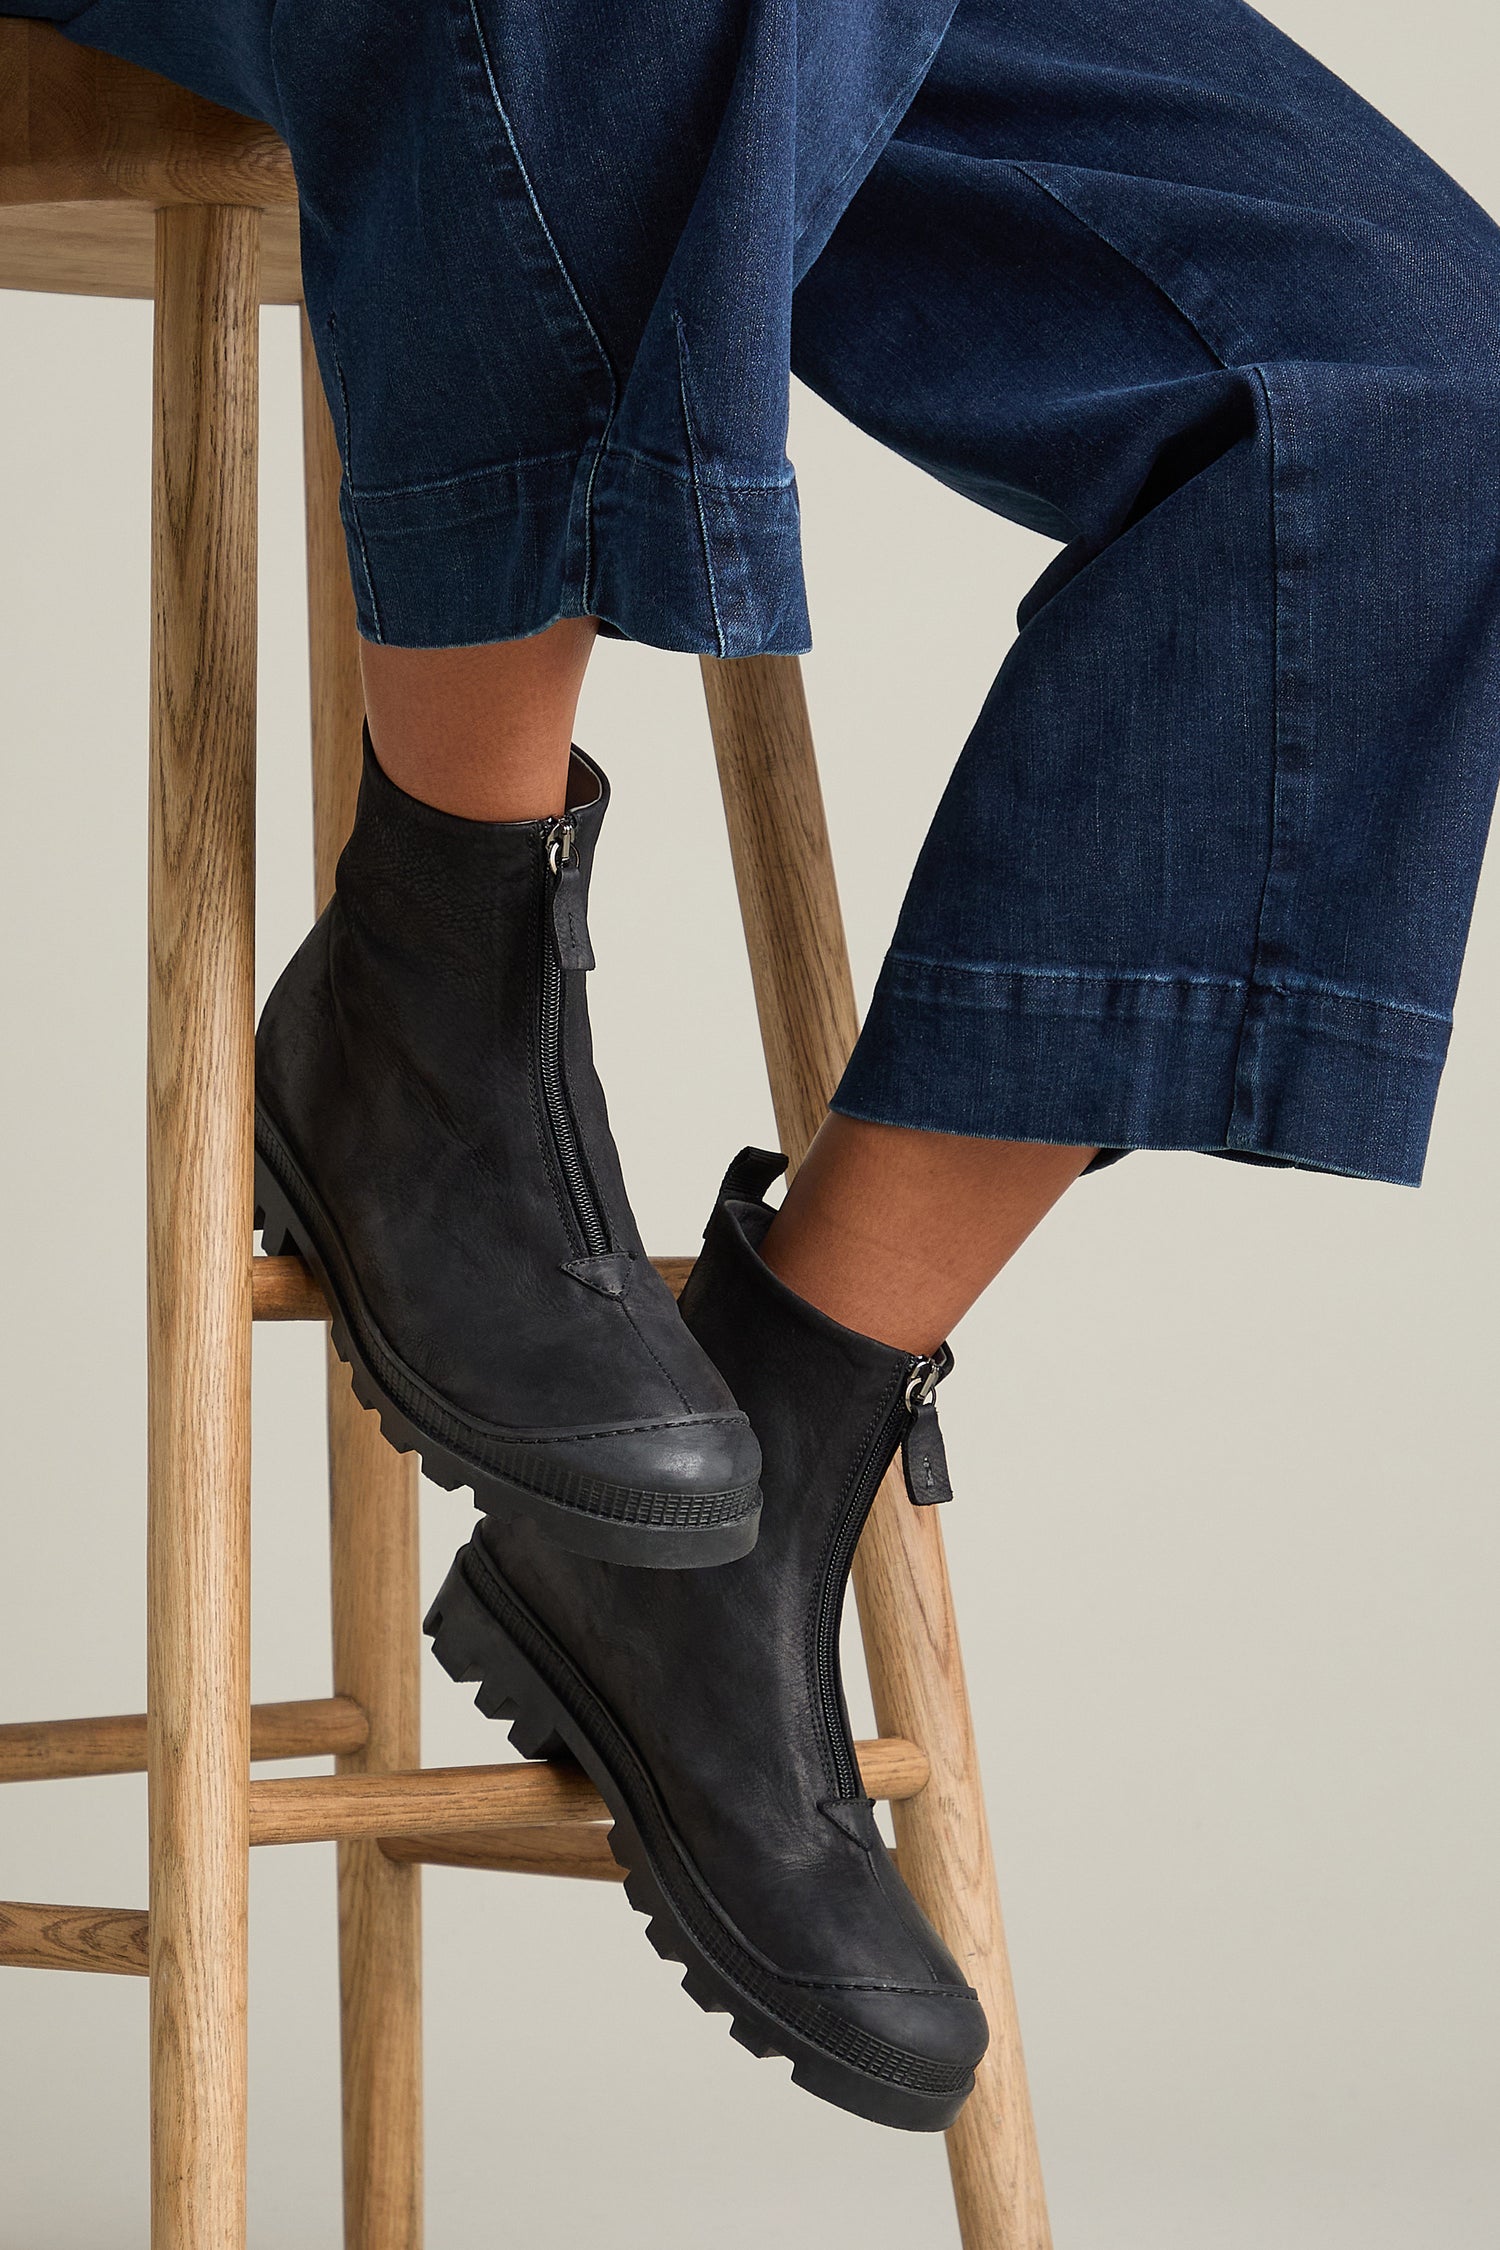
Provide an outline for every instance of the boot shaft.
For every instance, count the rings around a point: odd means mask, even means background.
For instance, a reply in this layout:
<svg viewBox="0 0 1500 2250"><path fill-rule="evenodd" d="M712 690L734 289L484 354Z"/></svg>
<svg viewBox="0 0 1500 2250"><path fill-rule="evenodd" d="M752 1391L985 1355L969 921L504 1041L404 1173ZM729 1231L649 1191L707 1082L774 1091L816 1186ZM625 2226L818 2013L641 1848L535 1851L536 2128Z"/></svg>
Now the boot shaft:
<svg viewBox="0 0 1500 2250"><path fill-rule="evenodd" d="M729 1168L705 1233L704 1248L679 1301L683 1316L761 1436L768 1488L799 1496L797 1505L766 1513L761 1538L785 1539L822 1555L842 1530L858 1537L884 1472L900 1447L906 1458L909 1496L917 1505L951 1497L932 1395L953 1364L947 1345L929 1357L895 1348L840 1325L789 1289L765 1263L760 1247L776 1213L763 1199L764 1190L785 1168L784 1157L746 1148Z"/></svg>

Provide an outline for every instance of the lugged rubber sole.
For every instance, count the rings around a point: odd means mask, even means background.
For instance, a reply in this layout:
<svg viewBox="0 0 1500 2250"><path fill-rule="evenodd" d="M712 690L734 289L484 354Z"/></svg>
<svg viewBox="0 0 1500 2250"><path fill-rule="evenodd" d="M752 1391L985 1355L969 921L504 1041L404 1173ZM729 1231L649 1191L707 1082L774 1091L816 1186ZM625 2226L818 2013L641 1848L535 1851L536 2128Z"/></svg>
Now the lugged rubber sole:
<svg viewBox="0 0 1500 2250"><path fill-rule="evenodd" d="M461 1550L423 1624L438 1661L454 1681L477 1683L476 1706L489 1718L508 1719L511 1744L526 1758L571 1757L589 1775L612 1815L611 1851L625 1871L625 1893L632 1907L647 1920L647 1937L660 1957L683 1967L683 1989L705 2012L729 2014L731 2036L757 2058L780 2057L791 2061L793 2082L820 2098L877 2124L913 2131L943 2131L952 2124L973 2086L973 2075L931 2091L903 2082L898 2052L851 2030L847 2038L892 2076L858 2068L848 2057L832 2053L745 1988L756 1973L753 1958L709 1899L685 1855L670 1876L640 1832L649 1782L630 1787L567 1700L550 1684L464 1572L472 1550ZM539 1646L544 1643L552 1666L573 1670L536 1620L511 1596L512 1622ZM911 2058L910 2075L960 2076ZM581 1711L596 1700L575 1672L574 1697ZM648 1823L654 1830L666 1826L659 1804L651 1804ZM736 1975L735 1953L744 1964Z"/></svg>
<svg viewBox="0 0 1500 2250"><path fill-rule="evenodd" d="M477 1509L528 1520L560 1547L586 1558L634 1567L681 1569L718 1566L740 1559L754 1548L761 1513L758 1495L745 1511L721 1522L653 1523L623 1515L590 1514L468 1459L411 1417L393 1398L372 1367L345 1306L343 1292L314 1230L257 1146L255 1158L255 1223L268 1255L296 1254L312 1271L330 1307L332 1340L338 1356L349 1368L356 1398L378 1416L384 1436L398 1453L416 1452L424 1475L446 1490L470 1489Z"/></svg>

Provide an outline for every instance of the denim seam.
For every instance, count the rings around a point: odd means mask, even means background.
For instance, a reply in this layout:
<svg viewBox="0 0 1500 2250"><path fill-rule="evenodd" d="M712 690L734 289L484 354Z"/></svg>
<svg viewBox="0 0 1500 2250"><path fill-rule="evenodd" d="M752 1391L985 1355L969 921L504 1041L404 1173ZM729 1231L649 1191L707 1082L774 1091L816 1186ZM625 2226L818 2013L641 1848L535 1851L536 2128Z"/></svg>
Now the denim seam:
<svg viewBox="0 0 1500 2250"><path fill-rule="evenodd" d="M823 225L826 214L833 208L833 225L837 224L852 195L871 169L870 154L873 149L877 154L894 136L935 63L949 25L957 11L956 0L941 34L933 42L923 61L884 110L876 124L804 220L794 242L794 270L800 262L802 250ZM827 239L826 234L818 250L802 272L810 271ZM846 193L850 180L856 180L856 189Z"/></svg>
<svg viewBox="0 0 1500 2250"><path fill-rule="evenodd" d="M1289 999L1305 997L1326 998L1397 1014L1451 1028L1453 1019L1450 1012L1361 993L1326 980L1283 976L1261 976L1253 974L1250 983L1251 991L1267 991Z"/></svg>
<svg viewBox="0 0 1500 2250"><path fill-rule="evenodd" d="M1285 831L1282 784L1282 755L1284 736L1284 629L1283 526L1278 500L1279 433L1270 390L1263 368L1257 364L1252 370L1264 400L1268 435L1268 525L1271 553L1271 694L1270 727L1271 767L1268 845L1251 949L1251 986L1256 983L1265 951L1266 925L1272 884ZM1226 1139L1234 1133L1238 1121L1252 1113L1256 1074L1253 1054L1249 1050L1251 1011L1248 990L1233 1064L1230 1116L1226 1126Z"/></svg>
<svg viewBox="0 0 1500 2250"><path fill-rule="evenodd" d="M1236 991L1245 989L1246 980L1193 972L1171 973L1122 969L1056 968L1006 963L975 963L916 954L892 946L886 958L915 966L987 977L1014 976L1061 982L1136 982L1171 986L1181 984Z"/></svg>
<svg viewBox="0 0 1500 2250"><path fill-rule="evenodd" d="M679 311L673 313L678 365L680 403L711 610L721 659L725 654L727 645L720 607L707 515L699 475L699 451L690 396L688 355L684 322Z"/></svg>
<svg viewBox="0 0 1500 2250"><path fill-rule="evenodd" d="M384 635L358 503L358 497L350 466L352 458L352 423L347 383L341 357L338 350L336 316L330 312L326 322L330 351L337 379L343 425L343 446L344 478L376 643L382 643Z"/></svg>
<svg viewBox="0 0 1500 2250"><path fill-rule="evenodd" d="M981 978L1016 977L1063 983L1137 983L1170 987L1179 985L1247 994L1247 1000L1265 992L1290 1001L1303 998L1328 999L1452 1028L1452 1013L1373 995L1320 979L1266 976L1232 977L1186 971L1175 973L1122 969L1052 968L1010 963L974 963L912 953L892 946L886 958L894 963Z"/></svg>
<svg viewBox="0 0 1500 2250"><path fill-rule="evenodd" d="M1272 688L1270 719L1271 796L1265 865L1251 943L1250 962L1232 1077L1226 1139L1233 1133L1255 1075L1248 1050L1252 996L1257 987L1276 989L1258 975L1264 955L1265 926L1271 885L1283 839L1281 784L1283 737L1283 587L1281 526L1277 488L1277 428L1265 371L1258 363L1250 368L1265 401L1269 446L1268 487L1271 576ZM1136 255L1111 239L1099 226L1028 166L1020 163L1016 168L1153 287L1172 305L1216 362L1226 370L1232 365L1225 353L1206 332L1199 318Z"/></svg>
<svg viewBox="0 0 1500 2250"><path fill-rule="evenodd" d="M376 502L456 489L468 484L502 479L526 471L567 465L574 470L586 459L591 459L595 448L578 451L565 450L542 455L522 455L510 460L485 463L450 476L381 487L361 485L356 488L364 500ZM749 494L790 492L796 480L790 471L778 480L743 479L715 472L710 465L700 464L700 480L707 488ZM601 441L610 461L629 460L686 486L694 481L691 473L681 465L654 456L638 448Z"/></svg>
<svg viewBox="0 0 1500 2250"><path fill-rule="evenodd" d="M1028 164L1018 160L1011 160L1012 167L1061 208L1116 257L1126 264L1173 308L1219 367L1228 372L1236 365L1206 331L1200 319L1177 294L1132 252L1107 234L1091 215L1081 211L1062 193Z"/></svg>
<svg viewBox="0 0 1500 2250"><path fill-rule="evenodd" d="M776 479L739 478L716 470L700 461L696 471L690 472L680 465L631 446L611 445L610 450L612 458L626 458L683 483L698 482L708 487L736 492L755 493L776 493L790 490L796 479L791 471Z"/></svg>
<svg viewBox="0 0 1500 2250"><path fill-rule="evenodd" d="M403 484L376 487L363 484L357 488L362 498L374 502L416 496L454 489L467 484L502 478L523 471L566 464L573 473L585 454L572 450L564 450L540 456L521 456L509 461L488 463L444 477Z"/></svg>
<svg viewBox="0 0 1500 2250"><path fill-rule="evenodd" d="M587 612L593 587L595 561L593 527L595 485L608 436L618 410L619 386L615 368L547 221L498 85L489 44L475 0L466 0L490 95L510 151L512 160L548 250L598 356L609 383L609 400L604 428L594 452L585 489L583 516L583 601Z"/></svg>

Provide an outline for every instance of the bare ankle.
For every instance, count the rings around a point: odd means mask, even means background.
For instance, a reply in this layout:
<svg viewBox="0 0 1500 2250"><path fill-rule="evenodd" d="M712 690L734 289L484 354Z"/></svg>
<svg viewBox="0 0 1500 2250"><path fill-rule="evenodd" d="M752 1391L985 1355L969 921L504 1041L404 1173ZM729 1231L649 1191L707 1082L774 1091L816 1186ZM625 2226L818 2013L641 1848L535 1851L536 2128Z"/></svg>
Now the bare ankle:
<svg viewBox="0 0 1500 2250"><path fill-rule="evenodd" d="M785 1284L841 1324L894 1347L925 1354L935 1349L1093 1156L1094 1150L928 1133L831 1114L824 1122L762 1247L766 1261Z"/></svg>
<svg viewBox="0 0 1500 2250"><path fill-rule="evenodd" d="M467 648L407 649L361 642L361 658L372 743L384 771L405 793L460 817L493 822L541 818L563 811L576 706L598 625L593 618L569 618L527 638Z"/></svg>

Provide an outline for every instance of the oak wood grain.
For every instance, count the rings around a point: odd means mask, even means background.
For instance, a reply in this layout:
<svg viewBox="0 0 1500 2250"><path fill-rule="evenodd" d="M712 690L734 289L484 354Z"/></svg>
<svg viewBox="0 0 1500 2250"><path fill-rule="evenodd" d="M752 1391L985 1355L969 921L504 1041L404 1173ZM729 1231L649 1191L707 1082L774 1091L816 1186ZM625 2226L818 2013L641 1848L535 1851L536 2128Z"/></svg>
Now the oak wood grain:
<svg viewBox="0 0 1500 2250"><path fill-rule="evenodd" d="M92 1972L145 1977L148 1973L149 1916L143 1911L3 1901L0 1905L0 1966Z"/></svg>
<svg viewBox="0 0 1500 2250"><path fill-rule="evenodd" d="M703 659L702 668L734 870L778 1131L792 1168L799 1163L826 1113L828 1101L857 1035L858 1022L831 852L799 661L795 657L771 656L745 660Z"/></svg>
<svg viewBox="0 0 1500 2250"><path fill-rule="evenodd" d="M262 207L295 204L296 193L288 151L271 128L201 99L162 77L96 49L76 45L45 23L0 19L0 204L137 201L156 208L190 203Z"/></svg>
<svg viewBox="0 0 1500 2250"><path fill-rule="evenodd" d="M300 1259L292 1254L272 1257L258 1256L252 1260L251 1277L253 1319L260 1321L327 1321L330 1309L314 1276Z"/></svg>
<svg viewBox="0 0 1500 2250"><path fill-rule="evenodd" d="M428 1835L381 1839L380 1850L393 1861L498 1872L508 1872L621 1883L625 1872L610 1852L608 1824L569 1827L559 1826L463 1831L443 1836Z"/></svg>
<svg viewBox="0 0 1500 2250"><path fill-rule="evenodd" d="M146 1771L148 1723L145 1713L0 1724L0 1783L136 1773ZM256 1761L317 1757L359 1749L368 1737L368 1722L358 1703L344 1696L256 1705L250 1712L250 1758Z"/></svg>
<svg viewBox="0 0 1500 2250"><path fill-rule="evenodd" d="M919 1742L931 1762L931 1781L921 1794L896 1806L893 1816L903 1875L978 1990L991 2025L991 2044L970 2099L946 2139L964 2250L1050 2250L1051 2237L957 1629L937 1512L910 1506L898 1473L882 1484L854 1565L855 1590L877 1721L882 1731ZM793 657L704 661L702 667L778 1130L794 1168L820 1124L857 1034L857 1013L799 663Z"/></svg>
<svg viewBox="0 0 1500 2250"><path fill-rule="evenodd" d="M338 1854L345 2250L420 2250L423 2212L421 1907L419 1867L393 1863L368 1839L341 1843ZM333 1668L336 1690L358 1702L368 1716L368 1739L337 1761L340 1776L374 1776L419 1763L421 1663L417 1463L387 1445L375 1416L362 1410L330 1345L327 1358ZM356 619L339 516L340 460L305 317L301 322L316 906L320 912L332 893L336 863L352 826L361 774L363 710Z"/></svg>
<svg viewBox="0 0 1500 2250"><path fill-rule="evenodd" d="M148 1743L151 1892L152 2250L241 2250L244 2243L249 1710L249 1405L251 1298L246 1232L251 1199L256 611L256 459L259 211L196 204L157 214L148 1029Z"/></svg>
<svg viewBox="0 0 1500 2250"><path fill-rule="evenodd" d="M148 203L0 204L0 289L126 299L151 299L155 285L155 228L153 207ZM277 208L264 213L260 296L263 304L296 304L301 298L300 241L295 208Z"/></svg>

